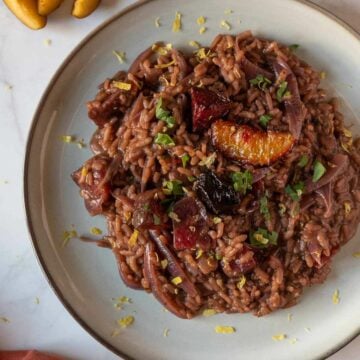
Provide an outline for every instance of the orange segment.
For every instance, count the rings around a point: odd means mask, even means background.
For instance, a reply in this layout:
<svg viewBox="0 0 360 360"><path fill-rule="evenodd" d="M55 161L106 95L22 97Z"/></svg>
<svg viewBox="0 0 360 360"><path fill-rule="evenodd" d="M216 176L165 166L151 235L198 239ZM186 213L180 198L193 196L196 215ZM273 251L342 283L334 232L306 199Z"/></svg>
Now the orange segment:
<svg viewBox="0 0 360 360"><path fill-rule="evenodd" d="M290 133L270 131L266 132L252 128L246 125L239 125L232 121L217 120L212 125L212 141L214 146L228 157L235 160L261 166L270 164L278 159L291 149L295 141L294 137Z"/></svg>

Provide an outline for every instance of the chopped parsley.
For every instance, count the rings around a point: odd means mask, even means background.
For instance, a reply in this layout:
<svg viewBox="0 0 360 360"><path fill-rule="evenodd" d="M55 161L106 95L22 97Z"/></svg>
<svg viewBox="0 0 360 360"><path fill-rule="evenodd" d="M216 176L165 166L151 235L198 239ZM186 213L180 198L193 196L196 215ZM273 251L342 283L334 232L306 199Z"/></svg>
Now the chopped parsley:
<svg viewBox="0 0 360 360"><path fill-rule="evenodd" d="M297 49L301 46L298 44L291 44L293 45L289 45L288 47L290 51L298 50Z"/></svg>
<svg viewBox="0 0 360 360"><path fill-rule="evenodd" d="M268 123L272 118L272 115L268 114L264 114L266 115L261 115L259 119L259 121L260 125L264 128L266 128Z"/></svg>
<svg viewBox="0 0 360 360"><path fill-rule="evenodd" d="M286 207L283 203L279 203L279 213L282 217L284 215L286 211Z"/></svg>
<svg viewBox="0 0 360 360"><path fill-rule="evenodd" d="M173 139L167 134L161 133L157 133L154 140L155 144L157 144L163 146L175 146L175 143Z"/></svg>
<svg viewBox="0 0 360 360"><path fill-rule="evenodd" d="M260 213L264 215L265 220L269 220L270 218L270 214L268 205L268 201L267 196L264 196L260 198Z"/></svg>
<svg viewBox="0 0 360 360"><path fill-rule="evenodd" d="M309 159L307 155L302 155L297 165L302 168L306 166L308 163Z"/></svg>
<svg viewBox="0 0 360 360"><path fill-rule="evenodd" d="M259 89L264 90L268 87L267 86L271 84L271 80L270 80L264 76L260 74L261 75L257 75L256 78L250 80L249 82L251 85L258 86Z"/></svg>
<svg viewBox="0 0 360 360"><path fill-rule="evenodd" d="M259 228L255 231L251 231L250 234L250 244L255 247L263 248L268 246L271 245L277 245L278 233L274 231L270 232L266 229L263 228Z"/></svg>
<svg viewBox="0 0 360 360"><path fill-rule="evenodd" d="M167 195L173 195L177 196L179 195L183 195L184 191L183 192L182 182L178 180L173 180L171 181L164 181L163 184L163 192Z"/></svg>
<svg viewBox="0 0 360 360"><path fill-rule="evenodd" d="M276 98L278 102L280 102L282 101L284 97L286 97L290 96L290 92L287 89L287 85L288 85L287 81L284 81L280 82L280 83L276 93Z"/></svg>
<svg viewBox="0 0 360 360"><path fill-rule="evenodd" d="M290 196L291 199L295 201L299 201L303 193L305 187L304 183L300 181L300 182L291 186L292 185L287 185L285 189L285 193Z"/></svg>
<svg viewBox="0 0 360 360"><path fill-rule="evenodd" d="M247 190L248 190L252 189L252 185L253 177L251 173L247 170L243 172L235 172L231 174L231 178L233 182L233 186L235 191L245 194Z"/></svg>
<svg viewBox="0 0 360 360"><path fill-rule="evenodd" d="M326 172L326 168L324 166L320 161L316 160L314 164L314 168L312 180L313 182L317 182Z"/></svg>
<svg viewBox="0 0 360 360"><path fill-rule="evenodd" d="M186 168L188 161L189 163L190 157L188 154L185 154L180 157L182 162L182 166L185 168Z"/></svg>
<svg viewBox="0 0 360 360"><path fill-rule="evenodd" d="M208 156L203 158L199 163L200 166L206 166L208 168L212 167L211 166L214 162L217 156L215 152Z"/></svg>
<svg viewBox="0 0 360 360"><path fill-rule="evenodd" d="M196 179L196 177L192 176L188 176L187 178L189 182L194 182Z"/></svg>
<svg viewBox="0 0 360 360"><path fill-rule="evenodd" d="M159 216L155 214L153 214L153 219L154 225L159 225L161 224L161 220Z"/></svg>
<svg viewBox="0 0 360 360"><path fill-rule="evenodd" d="M165 122L169 128L173 128L176 123L175 119L172 115L171 116L169 111L165 109L162 98L161 98L157 101L156 108L156 112L155 114L156 118Z"/></svg>

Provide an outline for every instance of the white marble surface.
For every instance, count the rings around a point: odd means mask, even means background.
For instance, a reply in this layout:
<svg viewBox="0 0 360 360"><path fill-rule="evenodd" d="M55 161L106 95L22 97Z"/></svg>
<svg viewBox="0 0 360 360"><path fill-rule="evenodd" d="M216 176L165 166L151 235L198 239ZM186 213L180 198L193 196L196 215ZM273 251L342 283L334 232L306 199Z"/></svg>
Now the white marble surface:
<svg viewBox="0 0 360 360"><path fill-rule="evenodd" d="M71 359L117 359L114 355L88 335L66 311L51 290L35 258L27 232L22 201L22 172L25 143L32 116L42 93L54 72L74 46L96 26L124 7L135 1L132 0L103 0L99 9L90 17L81 21L73 19L69 14L72 1L66 1L63 5L50 19L46 28L37 32L31 31L18 22L1 2L0 7L0 126L2 137L0 144L0 220L1 247L0 252L0 316L10 319L9 323L0 320L0 349L14 349L35 348L39 350L54 352ZM360 32L360 0L316 0L315 2L330 10L347 22ZM360 336L331 358L333 360L355 359L360 358ZM51 45L46 45L47 39L51 39Z"/></svg>

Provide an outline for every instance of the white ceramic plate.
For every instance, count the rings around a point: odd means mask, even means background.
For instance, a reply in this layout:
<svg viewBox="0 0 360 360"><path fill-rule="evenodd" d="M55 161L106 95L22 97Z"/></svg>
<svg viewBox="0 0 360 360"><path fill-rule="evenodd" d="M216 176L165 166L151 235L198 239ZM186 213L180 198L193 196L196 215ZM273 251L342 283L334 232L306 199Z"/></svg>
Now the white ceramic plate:
<svg viewBox="0 0 360 360"><path fill-rule="evenodd" d="M111 252L79 241L72 241L66 248L61 248L62 232L73 224L79 233L87 233L92 226L105 228L103 219L89 217L69 174L91 156L89 150L79 150L75 145L65 144L59 140L61 135L74 134L88 141L95 127L87 118L86 100L93 98L98 84L119 70L118 63L111 50L126 50L128 63L119 67L125 69L137 54L156 41L162 40L185 49L190 40L197 40L206 46L218 32L227 32L218 25L223 18L232 25L231 34L251 28L255 34L278 40L287 44L300 43L299 55L315 67L328 73L328 84L346 101L343 108L350 122L359 124L354 115L360 113L360 44L358 35L338 20L314 7L295 1L273 0L194 0L190 1L154 0L133 6L104 24L91 34L74 50L55 75L45 93L36 113L29 138L25 168L25 198L29 227L37 255L52 287L68 310L97 339L123 357L139 359L295 359L309 359L322 358L335 351L353 338L360 330L360 261L350 255L359 248L359 234L335 258L332 272L326 284L307 289L299 305L288 310L282 310L263 318L257 318L250 315L220 315L208 318L198 317L190 321L181 320L164 311L162 307L151 295L126 288L119 278L115 260ZM133 312L136 320L132 327L122 330L118 337L110 337L118 318ZM134 300L121 313L114 309L111 298L126 295ZM183 13L183 30L177 34L170 31L176 9ZM237 332L231 335L214 334L214 326L219 324L236 326ZM273 342L272 335L285 332L290 339L297 338L297 343L291 345L289 341ZM196 18L201 15L206 16L207 33L199 35ZM339 305L332 304L332 293L339 288L341 300ZM161 28L155 28L154 21L160 15ZM163 337L164 328L169 328L169 337ZM225 8L233 10L232 14L224 15ZM287 313L293 313L293 320L289 323Z"/></svg>

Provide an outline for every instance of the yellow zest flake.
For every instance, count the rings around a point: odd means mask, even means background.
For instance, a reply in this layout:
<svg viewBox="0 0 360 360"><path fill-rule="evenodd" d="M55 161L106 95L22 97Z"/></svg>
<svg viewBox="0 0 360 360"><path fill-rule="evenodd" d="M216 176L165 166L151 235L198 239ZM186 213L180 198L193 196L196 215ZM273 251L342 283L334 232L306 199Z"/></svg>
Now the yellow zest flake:
<svg viewBox="0 0 360 360"><path fill-rule="evenodd" d="M111 337L115 337L119 335L120 334L120 330L118 329L114 329L111 334Z"/></svg>
<svg viewBox="0 0 360 360"><path fill-rule="evenodd" d="M277 334L272 336L272 340L277 341L282 341L287 338L286 334Z"/></svg>
<svg viewBox="0 0 360 360"><path fill-rule="evenodd" d="M71 239L79 237L78 236L77 231L73 229L68 231L67 230L63 232L63 239L61 247L63 247L67 246L67 245Z"/></svg>
<svg viewBox="0 0 360 360"><path fill-rule="evenodd" d="M158 69L166 68L175 64L175 60L172 60L171 62L163 64L159 64L155 65L155 68L160 68Z"/></svg>
<svg viewBox="0 0 360 360"><path fill-rule="evenodd" d="M297 338L291 338L293 339L289 339L289 343L291 344L295 344L297 342Z"/></svg>
<svg viewBox="0 0 360 360"><path fill-rule="evenodd" d="M198 17L196 21L198 25L202 25L205 24L206 20L207 19L203 16L199 16L201 17Z"/></svg>
<svg viewBox="0 0 360 360"><path fill-rule="evenodd" d="M207 30L207 28L203 26L203 28L202 26L199 30L199 34L204 34Z"/></svg>
<svg viewBox="0 0 360 360"><path fill-rule="evenodd" d="M118 59L119 63L124 64L122 63L126 62L126 53L122 51L117 51L113 50L112 52L116 57Z"/></svg>
<svg viewBox="0 0 360 360"><path fill-rule="evenodd" d="M166 269L166 268L168 265L168 260L166 259L163 260L162 259L160 263L162 268L162 269Z"/></svg>
<svg viewBox="0 0 360 360"><path fill-rule="evenodd" d="M160 17L157 17L154 22L155 23L155 27L159 28L161 25L160 21Z"/></svg>
<svg viewBox="0 0 360 360"><path fill-rule="evenodd" d="M50 39L45 39L44 42L45 47L46 46L50 46L52 44L52 40Z"/></svg>
<svg viewBox="0 0 360 360"><path fill-rule="evenodd" d="M189 40L189 45L192 47L200 49L198 48L200 48L200 44L198 42L191 40L190 42Z"/></svg>
<svg viewBox="0 0 360 360"><path fill-rule="evenodd" d="M39 297L36 297L35 300L35 304L38 304L36 305L40 304L40 300Z"/></svg>
<svg viewBox="0 0 360 360"><path fill-rule="evenodd" d="M322 71L319 73L320 80L321 79L325 79L326 77L326 72Z"/></svg>
<svg viewBox="0 0 360 360"><path fill-rule="evenodd" d="M90 230L90 232L94 235L100 235L102 234L102 230L96 227L92 227Z"/></svg>
<svg viewBox="0 0 360 360"><path fill-rule="evenodd" d="M231 30L231 25L226 20L222 20L220 23L220 27L225 29L227 30Z"/></svg>
<svg viewBox="0 0 360 360"><path fill-rule="evenodd" d="M210 48L207 52L206 52L205 48L201 48L195 53L199 60L202 60L208 57L211 57L212 55ZM214 152L215 156L216 158L216 155Z"/></svg>
<svg viewBox="0 0 360 360"><path fill-rule="evenodd" d="M212 309L204 309L202 313L203 316L205 317L209 317L214 315L217 314L216 310Z"/></svg>
<svg viewBox="0 0 360 360"><path fill-rule="evenodd" d="M348 129L344 127L342 130L344 135L349 138L353 138L351 137L353 136L351 131Z"/></svg>
<svg viewBox="0 0 360 360"><path fill-rule="evenodd" d="M139 231L135 229L131 236L130 237L128 241L129 246L132 247L136 245L139 233Z"/></svg>
<svg viewBox="0 0 360 360"><path fill-rule="evenodd" d="M8 318L1 316L0 319L0 321L6 323L10 323L10 320Z"/></svg>
<svg viewBox="0 0 360 360"><path fill-rule="evenodd" d="M358 252L353 253L353 257L356 258L360 258L360 251Z"/></svg>
<svg viewBox="0 0 360 360"><path fill-rule="evenodd" d="M237 331L236 330L234 327L230 326L223 326L217 325L219 326L215 326L215 332L219 334L231 334Z"/></svg>
<svg viewBox="0 0 360 360"><path fill-rule="evenodd" d="M126 221L129 221L131 219L132 215L130 211L126 211L124 214L124 217Z"/></svg>
<svg viewBox="0 0 360 360"><path fill-rule="evenodd" d="M246 283L246 278L243 274L240 280L237 284L237 287L239 290L243 288Z"/></svg>
<svg viewBox="0 0 360 360"><path fill-rule="evenodd" d="M177 286L178 285L182 283L182 278L178 276L174 278L171 280L172 283Z"/></svg>
<svg viewBox="0 0 360 360"><path fill-rule="evenodd" d="M182 14L181 13L177 11L175 15L175 18L172 25L172 31L174 32L178 32L180 31L182 26L181 22L181 18Z"/></svg>
<svg viewBox="0 0 360 360"><path fill-rule="evenodd" d="M163 336L166 337L167 337L169 333L169 329L167 328L165 328L163 332Z"/></svg>
<svg viewBox="0 0 360 360"><path fill-rule="evenodd" d="M65 143L71 143L75 141L77 139L74 136L70 135L63 135L62 137L61 135L61 140Z"/></svg>
<svg viewBox="0 0 360 360"><path fill-rule="evenodd" d="M345 202L344 203L344 210L346 215L348 215L351 211L352 207L351 209L351 203L347 201Z"/></svg>
<svg viewBox="0 0 360 360"><path fill-rule="evenodd" d="M196 252L196 259L199 259L203 254L203 250L202 249L198 249Z"/></svg>
<svg viewBox="0 0 360 360"><path fill-rule="evenodd" d="M310 333L311 331L312 330L308 327L306 327L304 328L306 332Z"/></svg>
<svg viewBox="0 0 360 360"><path fill-rule="evenodd" d="M338 303L339 305L340 300L339 291L340 290L336 289L333 294L332 296L332 300L333 304L337 305Z"/></svg>
<svg viewBox="0 0 360 360"><path fill-rule="evenodd" d="M134 319L135 320L133 316L129 315L129 316L124 317L118 320L117 321L118 325L123 328L125 328L130 326L134 323Z"/></svg>
<svg viewBox="0 0 360 360"><path fill-rule="evenodd" d="M233 13L233 10L229 9L225 9L224 13L225 15L229 15Z"/></svg>
<svg viewBox="0 0 360 360"><path fill-rule="evenodd" d="M287 318L288 322L291 322L292 320L293 315L290 313L288 313Z"/></svg>
<svg viewBox="0 0 360 360"><path fill-rule="evenodd" d="M77 141L77 145L79 149L83 149L82 148L86 147L86 145L84 141L84 139L80 139L82 140Z"/></svg>
<svg viewBox="0 0 360 360"><path fill-rule="evenodd" d="M213 220L213 222L215 225L221 223L222 221L223 220L219 217L214 217Z"/></svg>
<svg viewBox="0 0 360 360"><path fill-rule="evenodd" d="M160 55L167 55L170 50L172 50L172 45L173 44L169 43L164 46L161 46L155 43L155 44L152 45L152 50Z"/></svg>
<svg viewBox="0 0 360 360"><path fill-rule="evenodd" d="M122 296L118 298L117 297L117 301L124 304L125 303L132 303L132 302L131 298L130 298L126 296Z"/></svg>
<svg viewBox="0 0 360 360"><path fill-rule="evenodd" d="M10 91L13 89L13 86L8 83L5 83L4 86L5 90Z"/></svg>
<svg viewBox="0 0 360 360"><path fill-rule="evenodd" d="M84 178L87 176L88 172L88 171L87 167L84 166L81 171L81 177Z"/></svg>
<svg viewBox="0 0 360 360"><path fill-rule="evenodd" d="M131 88L131 84L119 81L114 81L113 80L112 85L115 87L122 90L129 91Z"/></svg>

